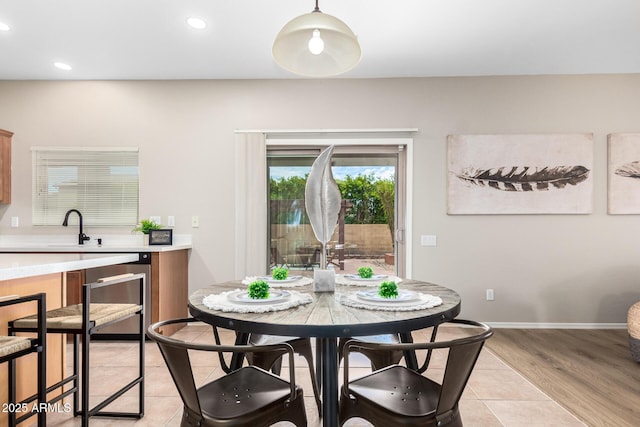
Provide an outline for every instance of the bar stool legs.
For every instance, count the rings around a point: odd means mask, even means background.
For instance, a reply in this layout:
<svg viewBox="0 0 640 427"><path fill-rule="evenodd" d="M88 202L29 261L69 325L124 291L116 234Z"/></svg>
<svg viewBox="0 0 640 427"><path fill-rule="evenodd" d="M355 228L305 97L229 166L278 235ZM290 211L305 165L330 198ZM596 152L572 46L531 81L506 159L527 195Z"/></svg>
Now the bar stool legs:
<svg viewBox="0 0 640 427"><path fill-rule="evenodd" d="M57 309L47 312L47 333L73 334L73 373L58 383L48 388L47 392L55 391L72 382L72 388L51 399L48 403L54 403L73 393L73 410L75 416L81 416L81 426L88 426L90 417L101 416L123 418L142 418L144 414L144 353L145 339L144 306L145 274L129 274L97 280L98 282L83 285L83 303ZM136 315L139 321L139 372L136 378L101 402L90 408L90 358L91 336L104 327L108 326ZM135 281L139 284L139 303L91 303L91 290L97 288ZM139 407L137 412L123 412L103 411L103 409L136 385L139 385ZM10 322L10 332L33 332L35 319L31 316Z"/></svg>
<svg viewBox="0 0 640 427"><path fill-rule="evenodd" d="M23 297L15 296L0 297L0 307L15 305L33 301L37 302L37 313L35 317L35 326L36 338L17 337L10 333L8 337L0 337L0 362L8 362L9 377L8 382L8 404L7 408L9 426L13 427L20 421L37 414L38 422L38 427L46 427L46 409L42 406L46 399L46 328L45 324L46 298L45 293L40 293ZM19 357L36 352L37 354L37 393L31 397L20 402L17 401L16 370L16 361Z"/></svg>

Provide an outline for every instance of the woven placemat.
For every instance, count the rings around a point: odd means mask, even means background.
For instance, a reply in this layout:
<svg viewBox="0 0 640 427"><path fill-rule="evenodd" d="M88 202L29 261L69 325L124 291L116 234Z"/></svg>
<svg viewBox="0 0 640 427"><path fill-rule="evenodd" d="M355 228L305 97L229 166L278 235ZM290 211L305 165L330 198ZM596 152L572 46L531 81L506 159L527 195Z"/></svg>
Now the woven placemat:
<svg viewBox="0 0 640 427"><path fill-rule="evenodd" d="M417 299L409 301L374 301L361 299L356 292L350 292L348 293L336 293L336 299L342 304L350 307L382 311L412 311L428 309L441 305L443 302L441 298L436 296L421 293L417 293Z"/></svg>
<svg viewBox="0 0 640 427"><path fill-rule="evenodd" d="M202 302L207 308L224 312L251 313L261 313L285 310L312 302L312 296L291 290L282 292L287 292L288 296L273 302L265 301L246 303L239 302L236 297L240 294L245 294L247 290L236 289L232 291L223 292L219 294L212 294L204 297Z"/></svg>
<svg viewBox="0 0 640 427"><path fill-rule="evenodd" d="M290 281L281 281L283 282L272 280L268 282L269 286L275 288L281 288L300 287L309 285L314 281L308 277L301 276L298 279ZM259 276L249 276L242 280L242 284L248 285L257 280L264 280L264 278Z"/></svg>
<svg viewBox="0 0 640 427"><path fill-rule="evenodd" d="M387 276L381 279L377 280L364 280L350 279L347 275L341 274L336 274L336 278L335 280L337 285L348 286L373 287L379 286L382 282L387 281L392 281L397 284L401 282L402 278L395 276Z"/></svg>

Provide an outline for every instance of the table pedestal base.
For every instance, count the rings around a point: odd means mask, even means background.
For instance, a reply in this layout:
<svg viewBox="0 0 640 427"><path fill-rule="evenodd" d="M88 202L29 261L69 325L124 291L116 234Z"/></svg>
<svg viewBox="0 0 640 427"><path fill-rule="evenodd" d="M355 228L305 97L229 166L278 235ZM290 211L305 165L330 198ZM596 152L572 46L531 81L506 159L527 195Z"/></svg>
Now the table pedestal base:
<svg viewBox="0 0 640 427"><path fill-rule="evenodd" d="M337 348L337 338L317 338L317 355L319 355L317 363L318 378L321 378L322 405L323 427L336 427L339 425L338 418L338 378L339 372Z"/></svg>

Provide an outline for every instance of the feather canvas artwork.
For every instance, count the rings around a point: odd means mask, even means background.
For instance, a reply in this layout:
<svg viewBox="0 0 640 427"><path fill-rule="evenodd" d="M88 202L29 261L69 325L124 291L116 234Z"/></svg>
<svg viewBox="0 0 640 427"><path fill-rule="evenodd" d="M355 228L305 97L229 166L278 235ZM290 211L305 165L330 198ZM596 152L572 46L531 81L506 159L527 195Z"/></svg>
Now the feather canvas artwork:
<svg viewBox="0 0 640 427"><path fill-rule="evenodd" d="M475 169L465 170L456 175L462 180L477 185L491 187L495 189L506 191L541 191L550 189L552 187L559 188L563 188L567 185L576 185L588 178L589 170L583 166L568 166L546 167L541 168L528 166L520 167L515 166L513 167L502 167L495 169Z"/></svg>
<svg viewBox="0 0 640 427"><path fill-rule="evenodd" d="M640 134L630 133L617 133L608 135L608 214L640 214Z"/></svg>
<svg viewBox="0 0 640 427"><path fill-rule="evenodd" d="M587 214L592 212L593 202L593 134L523 134L519 135L449 135L447 142L447 214Z"/></svg>

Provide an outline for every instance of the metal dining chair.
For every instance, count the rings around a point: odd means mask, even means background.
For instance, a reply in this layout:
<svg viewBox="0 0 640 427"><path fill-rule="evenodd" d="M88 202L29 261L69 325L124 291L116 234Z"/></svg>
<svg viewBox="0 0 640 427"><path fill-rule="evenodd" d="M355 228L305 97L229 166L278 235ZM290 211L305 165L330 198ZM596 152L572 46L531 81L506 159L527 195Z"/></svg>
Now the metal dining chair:
<svg viewBox="0 0 640 427"><path fill-rule="evenodd" d="M322 417L322 407L313 358L311 339L302 337L286 337L258 334L251 334L249 340L249 344L255 346L259 346L285 343L290 345L295 353L300 355L306 360L309 370L315 400L320 418ZM282 363L282 357L285 353L282 351L274 351L272 352L262 352L256 353L252 352L247 354L247 360L251 364L273 372L279 375Z"/></svg>
<svg viewBox="0 0 640 427"><path fill-rule="evenodd" d="M0 307L6 307L35 301L37 305L36 324L36 337L18 337L13 334L6 336L0 336L0 363L8 362L9 369L8 390L8 415L10 427L14 426L37 413L38 427L46 427L46 411L42 410L35 411L16 411L15 408L33 408L33 401L38 406L46 401L46 328L45 324L46 296L43 292L31 295L23 296L13 295L0 297ZM16 386L17 379L16 372L16 360L20 357L37 352L37 393L31 398L18 402ZM23 412L20 416L18 412Z"/></svg>
<svg viewBox="0 0 640 427"><path fill-rule="evenodd" d="M391 349L384 351L379 349L374 351L364 348L354 348L351 351L360 353L367 357L370 361L372 370L377 370L390 365L399 364L402 358L405 357L406 365L411 368L419 372L423 372L428 367L432 354L431 350L427 351L425 359L421 368L422 371L418 371L417 361L415 351L409 350L404 351ZM354 338L340 338L338 346L339 356L340 361L343 357L343 349L346 342L350 340L356 340L368 343L389 344L395 344L403 342L400 338L399 334L384 334L380 335L364 336ZM430 342L435 341L438 329L438 324L431 328L431 333Z"/></svg>
<svg viewBox="0 0 640 427"><path fill-rule="evenodd" d="M162 335L156 331L165 325L198 322L193 318L164 320L148 327L148 336L157 343L184 405L181 427L217 427L250 426L254 427L269 426L280 421L288 421L300 427L307 425L303 394L303 389L295 384L295 368L292 347L286 343L264 346L238 345L217 345L189 342ZM231 371L225 375L199 387L195 384L189 351L202 351L222 353L238 353L281 352L289 355L291 362L289 366L289 382L257 366L247 366Z"/></svg>
<svg viewBox="0 0 640 427"><path fill-rule="evenodd" d="M374 351L364 348L357 348L353 347L351 352L357 352L366 356L370 361L372 370L377 370L390 365L399 363L403 356L403 352L399 350L393 350L383 351L378 349ZM350 340L355 340L367 343L390 344L394 344L401 343L398 334L386 334L384 335L365 336L354 338L340 338L338 345L339 359L340 361L344 356L344 345Z"/></svg>
<svg viewBox="0 0 640 427"><path fill-rule="evenodd" d="M322 418L322 405L314 361L313 360L313 353L310 338L292 337L257 334L251 333L246 343L253 346L261 346L285 343L290 345L293 349L294 353L301 355L306 360L309 370L315 400L320 418ZM287 352L275 350L271 352L261 352L257 353L249 352L245 354L236 353L234 357L228 362L222 353L218 353L220 365L222 369L225 373L229 373L241 366L244 359L250 364L272 372L278 375L280 374L282 362L282 356ZM222 341L219 330L216 326L212 326L215 343L222 346ZM236 346L238 343L236 335Z"/></svg>
<svg viewBox="0 0 640 427"><path fill-rule="evenodd" d="M344 424L349 418L360 417L377 426L402 426L463 427L458 407L459 400L471 374L484 343L493 333L492 329L485 324L468 320L454 319L447 323L478 328L482 331L471 336L444 341L398 344L378 344L352 340L344 344L344 382L342 388L339 407L340 424ZM406 350L448 350L443 380L439 383L404 366L392 365L355 380L349 380L349 351L364 349L372 351Z"/></svg>

